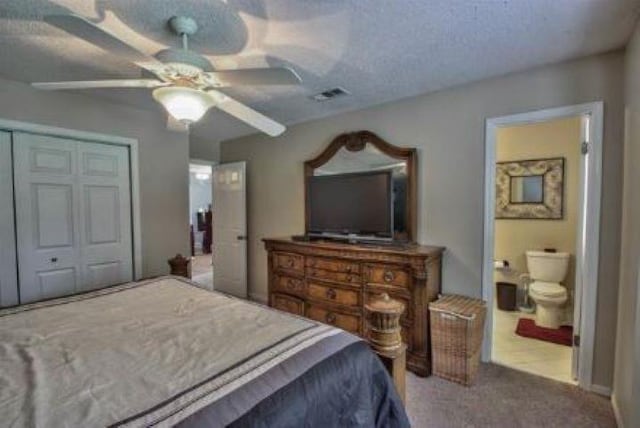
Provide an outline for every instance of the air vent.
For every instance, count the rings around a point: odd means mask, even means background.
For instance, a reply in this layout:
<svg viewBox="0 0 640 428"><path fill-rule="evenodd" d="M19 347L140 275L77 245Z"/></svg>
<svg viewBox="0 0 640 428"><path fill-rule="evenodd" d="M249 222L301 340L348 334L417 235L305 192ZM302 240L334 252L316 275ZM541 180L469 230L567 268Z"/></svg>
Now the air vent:
<svg viewBox="0 0 640 428"><path fill-rule="evenodd" d="M338 97L344 96L350 94L345 89L339 87L327 90L311 96L312 99L319 102L326 101Z"/></svg>

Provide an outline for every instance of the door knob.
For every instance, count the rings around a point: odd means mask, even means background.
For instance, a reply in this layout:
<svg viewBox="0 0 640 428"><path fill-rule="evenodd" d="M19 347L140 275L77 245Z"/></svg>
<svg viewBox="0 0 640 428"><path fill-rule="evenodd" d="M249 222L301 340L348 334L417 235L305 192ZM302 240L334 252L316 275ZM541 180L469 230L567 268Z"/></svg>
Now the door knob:
<svg viewBox="0 0 640 428"><path fill-rule="evenodd" d="M245 235L238 235L237 238L237 240L247 240L247 236Z"/></svg>
<svg viewBox="0 0 640 428"><path fill-rule="evenodd" d="M55 263L59 260L58 259L57 257L53 257L49 260L53 263Z"/></svg>

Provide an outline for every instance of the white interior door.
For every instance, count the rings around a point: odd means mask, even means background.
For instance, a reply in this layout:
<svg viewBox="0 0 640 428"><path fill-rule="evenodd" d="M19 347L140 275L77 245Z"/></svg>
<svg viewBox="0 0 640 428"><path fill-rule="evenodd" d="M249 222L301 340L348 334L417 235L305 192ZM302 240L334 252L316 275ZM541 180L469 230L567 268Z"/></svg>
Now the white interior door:
<svg viewBox="0 0 640 428"><path fill-rule="evenodd" d="M582 307L584 283L586 276L585 266L584 262L587 256L586 241L587 243L586 226L587 194L588 196L587 181L588 173L587 169L588 163L588 153L583 152L580 161L578 216L578 237L576 245L576 258L575 281L573 301L573 337L572 364L572 378L578 381L580 364L580 355L579 340L575 339L580 337L581 329ZM582 115L581 118L580 144L589 143L590 115Z"/></svg>
<svg viewBox="0 0 640 428"><path fill-rule="evenodd" d="M238 162L213 166L212 190L213 196L213 243L212 247L213 259L214 289L243 298L247 298L247 245L246 204L246 162Z"/></svg>
<svg viewBox="0 0 640 428"><path fill-rule="evenodd" d="M16 195L17 239L21 304L132 280L132 263L128 154L127 149L117 146L102 145L27 133L14 133L14 176Z"/></svg>
<svg viewBox="0 0 640 428"><path fill-rule="evenodd" d="M19 304L16 260L15 232L14 228L12 158L11 145L11 134L8 132L0 131L0 244L0 306L11 306Z"/></svg>

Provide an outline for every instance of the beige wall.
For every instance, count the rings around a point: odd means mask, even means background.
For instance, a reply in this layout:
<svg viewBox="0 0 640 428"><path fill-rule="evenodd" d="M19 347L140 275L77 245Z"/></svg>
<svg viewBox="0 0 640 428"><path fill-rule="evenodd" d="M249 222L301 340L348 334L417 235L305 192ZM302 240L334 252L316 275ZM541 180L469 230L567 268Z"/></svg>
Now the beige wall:
<svg viewBox="0 0 640 428"><path fill-rule="evenodd" d="M220 142L211 140L193 135L190 135L189 140L189 156L191 159L195 159L219 162L220 158Z"/></svg>
<svg viewBox="0 0 640 428"><path fill-rule="evenodd" d="M51 92L37 91L25 84L0 79L0 118L139 139L139 159L142 230L143 276L150 276L168 273L167 259L179 252L186 254L189 248L188 221L188 166L189 148L186 134L166 131L165 119L160 113L140 110L100 100L73 92Z"/></svg>
<svg viewBox="0 0 640 428"><path fill-rule="evenodd" d="M625 115L624 180L622 234L622 241L620 259L620 276L616 347L616 358L613 400L624 427L640 427L640 291L639 265L640 259L640 169L640 94L640 26L637 26L632 39L627 47L625 65Z"/></svg>
<svg viewBox="0 0 640 428"><path fill-rule="evenodd" d="M575 260L578 219L581 121L580 116L529 125L499 128L497 133L496 160L500 162L533 159L555 158L564 157L564 218L558 220L497 219L495 223L495 246L494 259L499 260L508 260L516 275L506 275L496 272L496 279L517 282L519 273L527 272L525 251L551 248L571 254L570 269L563 283L570 292L570 299L572 298L575 281ZM566 306L570 313L572 300Z"/></svg>
<svg viewBox="0 0 640 428"><path fill-rule="evenodd" d="M280 137L275 138L259 135L223 142L221 148L221 161L247 160L248 164L249 284L251 295L264 299L267 286L267 264L261 238L297 234L304 232L303 161L320 153L333 138L341 132L368 129L396 145L419 148L419 215L418 242L445 245L448 249L444 259L443 286L445 292L481 296L483 213L484 130L486 118L540 109L600 100L605 102L604 173L600 276L594 368L594 383L611 386L613 359L620 225L622 130L623 126L622 101L623 53L615 52L488 80L457 88L293 126Z"/></svg>

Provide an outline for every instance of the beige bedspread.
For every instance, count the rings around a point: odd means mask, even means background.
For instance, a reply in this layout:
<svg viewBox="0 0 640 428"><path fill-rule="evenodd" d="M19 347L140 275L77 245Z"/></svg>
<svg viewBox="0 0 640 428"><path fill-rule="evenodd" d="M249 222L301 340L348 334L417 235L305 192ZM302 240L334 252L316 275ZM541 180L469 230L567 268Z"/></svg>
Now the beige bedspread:
<svg viewBox="0 0 640 428"><path fill-rule="evenodd" d="M187 389L211 388L210 382L223 382L229 389L244 376L252 376L250 370L272 361L273 356L291 350L320 335L333 334L329 328L220 294L202 290L175 278L167 277L136 284L129 284L89 294L0 312L0 420L3 426L37 426L74 427L105 426L123 421L166 401ZM158 416L151 413L141 419L130 420L131 425L150 424ZM178 398L193 401L196 395ZM212 381L198 386L205 378Z"/></svg>

